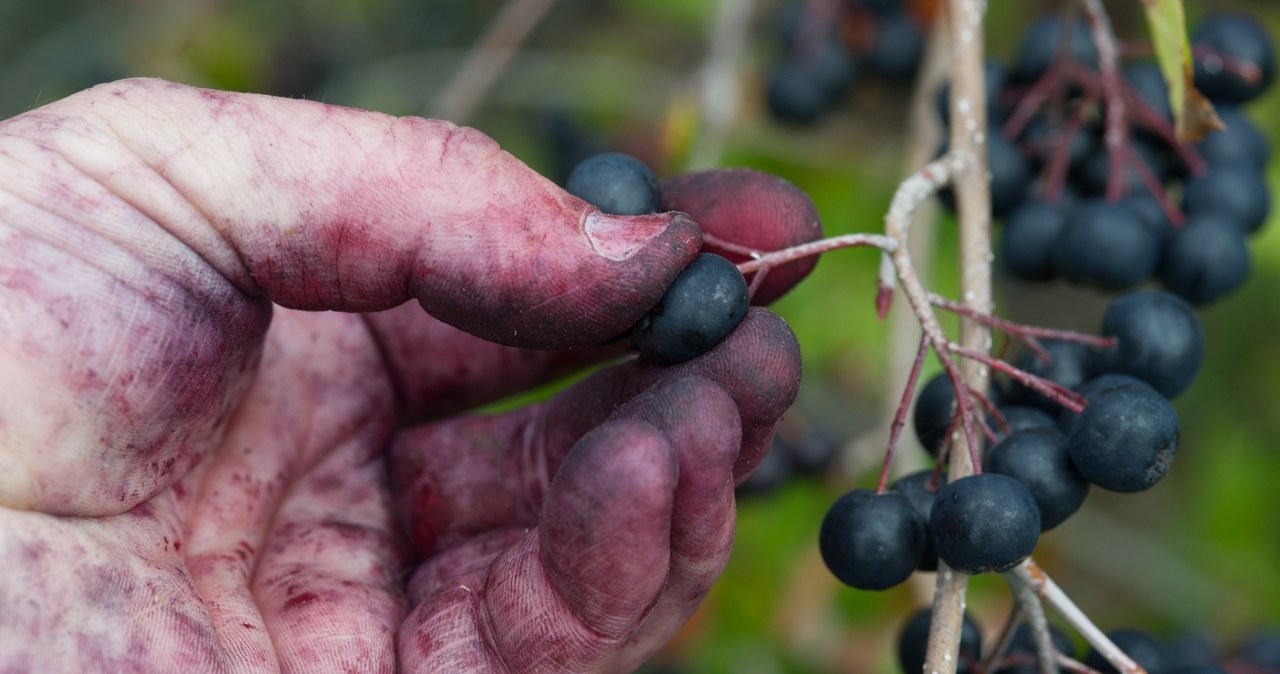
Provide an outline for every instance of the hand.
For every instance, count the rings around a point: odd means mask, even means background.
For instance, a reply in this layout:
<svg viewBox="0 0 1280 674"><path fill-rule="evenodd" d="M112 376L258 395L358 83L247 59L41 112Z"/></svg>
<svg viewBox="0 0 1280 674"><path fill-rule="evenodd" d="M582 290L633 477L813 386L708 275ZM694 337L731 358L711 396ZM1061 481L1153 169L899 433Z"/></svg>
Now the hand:
<svg viewBox="0 0 1280 674"><path fill-rule="evenodd" d="M309 102L200 90L150 79L101 86L0 123L0 604L0 670L27 672L531 672L626 671L636 667L687 619L728 559L733 529L733 485L754 469L798 387L799 357L794 337L777 317L757 308L723 344L698 359L670 368L633 361L602 370L545 403L497 416L449 416L620 353L621 346L590 347L616 338L644 314L701 246L700 228L684 213L606 217L529 170L480 133L433 120L398 118ZM812 207L790 187L751 174L715 171L669 182L671 202L703 210L699 224L733 240L769 247L817 236Z"/></svg>

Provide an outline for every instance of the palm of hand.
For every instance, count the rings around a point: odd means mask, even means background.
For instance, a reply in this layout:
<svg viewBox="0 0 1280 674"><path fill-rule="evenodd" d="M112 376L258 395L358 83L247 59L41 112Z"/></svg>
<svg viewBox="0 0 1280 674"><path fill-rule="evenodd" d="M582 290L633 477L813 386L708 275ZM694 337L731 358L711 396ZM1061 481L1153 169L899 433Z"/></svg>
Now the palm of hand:
<svg viewBox="0 0 1280 674"><path fill-rule="evenodd" d="M600 357L600 353L535 352L491 344L427 317L412 304L374 315L308 313L278 309L234 286L235 273L222 273L233 282L204 285L196 273L99 293L119 303L104 314L59 321L52 310L36 317L29 337L0 350L0 369L29 382L34 366L57 362L55 384L29 401L36 421L0 431L18 474L0 515L2 578L0 662L35 671L590 671L630 669L668 638L699 602L727 559L733 528L732 484L757 464L775 422L794 396L799 364L790 334L775 316L756 310L730 339L705 357L671 369L631 363L600 372L547 403L493 418L443 416ZM324 279L302 288L273 287L269 270L252 269L254 280L277 302L308 308L374 309L406 298L349 286L322 300ZM53 260L29 254L0 260L10 316L53 294L59 279L44 276L20 287L21 270ZM86 324L119 340L83 355ZM457 320L479 334L521 329L516 318L482 325ZM83 253L72 250L78 283L99 280ZM46 224L5 203L0 221ZM78 224L54 206L48 232ZM9 452L18 441L35 437L47 443L38 450ZM131 372L126 384L103 384L103 372ZM668 246L674 270L694 249ZM65 333L40 342L40 325L62 325ZM595 324L628 324L625 316L596 317ZM185 236L183 246L199 249L199 237ZM447 317L458 312L448 304L433 307Z"/></svg>

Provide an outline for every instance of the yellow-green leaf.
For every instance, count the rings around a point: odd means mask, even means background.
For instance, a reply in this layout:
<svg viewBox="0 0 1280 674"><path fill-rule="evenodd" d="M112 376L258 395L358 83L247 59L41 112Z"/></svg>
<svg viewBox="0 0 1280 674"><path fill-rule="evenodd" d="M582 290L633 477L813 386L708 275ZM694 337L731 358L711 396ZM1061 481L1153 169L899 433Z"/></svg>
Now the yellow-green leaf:
<svg viewBox="0 0 1280 674"><path fill-rule="evenodd" d="M1186 30L1185 14L1182 0L1140 0L1145 9L1154 52L1166 82L1178 137L1185 142L1197 142L1212 130L1223 128L1221 123L1209 102L1194 87L1190 44Z"/></svg>

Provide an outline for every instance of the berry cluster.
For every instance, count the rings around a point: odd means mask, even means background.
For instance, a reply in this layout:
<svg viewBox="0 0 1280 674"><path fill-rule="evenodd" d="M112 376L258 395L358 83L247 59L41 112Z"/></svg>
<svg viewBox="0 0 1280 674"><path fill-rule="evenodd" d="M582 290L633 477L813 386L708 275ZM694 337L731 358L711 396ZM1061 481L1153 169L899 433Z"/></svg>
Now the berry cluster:
<svg viewBox="0 0 1280 674"><path fill-rule="evenodd" d="M919 394L913 420L919 441L938 460L937 468L905 476L886 489L857 489L841 497L830 509L821 527L820 550L832 574L850 586L870 590L886 589L902 582L916 570L935 570L939 558L950 567L971 574L1011 569L1033 552L1041 533L1057 526L1080 508L1091 486L1129 494L1151 488L1167 473L1178 447L1179 420L1169 400L1186 390L1199 370L1204 356L1204 332L1190 305L1170 292L1144 289L1114 299L1102 321L1105 348L1076 340L1040 341L1014 367L1006 366L1007 381L998 381L987 395L978 396L988 413L982 426L987 441L979 474L948 482L943 466L962 416L951 381L944 373L929 382Z"/></svg>
<svg viewBox="0 0 1280 674"><path fill-rule="evenodd" d="M1213 102L1224 126L1194 145L1177 142L1165 81L1154 62L1136 62L1123 66L1103 56L1086 22L1067 23L1054 15L1030 25L1010 66L989 63L986 73L989 120L988 146L993 215L1005 223L999 249L1003 265L1017 278L1038 283L1060 278L1072 284L1122 292L1155 277L1171 291L1196 304L1209 303L1239 287L1249 273L1248 236L1258 231L1269 210L1269 194L1261 173L1270 156L1265 138L1239 107L1260 95L1272 82L1275 66L1274 48L1264 29L1247 16L1223 13L1208 16L1192 34L1196 87ZM939 92L939 110L945 123L948 117L946 90Z"/></svg>
<svg viewBox="0 0 1280 674"><path fill-rule="evenodd" d="M1108 638L1150 674L1220 674L1237 671L1271 674L1280 670L1280 633L1262 630L1228 652L1220 652L1207 635L1189 632L1167 643L1140 629L1120 628L1107 633ZM989 670L999 674L1033 674L1040 671L1034 633L1027 623L1019 624L1004 644L989 643L985 654L981 630L969 615L964 615L956 671L965 674L979 670L985 658L991 661ZM901 628L898 640L898 659L903 672L907 674L923 671L932 611L925 609L914 614ZM1086 665L1089 670L1071 666L1070 671L1094 671L1104 674L1117 674L1117 670L1098 652L1092 649L1080 660L1075 646L1067 634L1056 626L1049 624L1048 629L1054 657L1065 663Z"/></svg>
<svg viewBox="0 0 1280 674"><path fill-rule="evenodd" d="M920 65L925 38L919 21L904 5L904 0L838 0L831 2L814 2L810 0L794 0L783 9L777 22L782 55L770 75L767 92L768 109L776 119L786 123L801 125L813 123L836 106L865 71L892 83L909 83Z"/></svg>

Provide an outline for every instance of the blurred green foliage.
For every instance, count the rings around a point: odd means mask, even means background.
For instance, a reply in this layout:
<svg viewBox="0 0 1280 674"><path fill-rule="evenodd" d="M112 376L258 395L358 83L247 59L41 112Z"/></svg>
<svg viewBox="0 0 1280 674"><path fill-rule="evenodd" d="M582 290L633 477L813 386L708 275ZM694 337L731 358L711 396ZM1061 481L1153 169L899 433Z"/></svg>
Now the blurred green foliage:
<svg viewBox="0 0 1280 674"><path fill-rule="evenodd" d="M1080 515L1044 539L1036 556L1103 628L1137 623L1169 636L1186 627L1204 627L1227 643L1261 623L1280 621L1280 508L1275 506L1280 462L1280 355L1274 347L1280 326L1280 224L1273 218L1251 245L1255 268L1248 287L1202 312L1208 337L1207 366L1193 389L1176 403L1183 420L1182 452L1168 481L1148 494L1124 497L1094 492ZM176 3L142 0L8 0L0 8L0 117L10 116L99 82L127 76L157 76L205 86L312 98L399 114L425 114L503 3L426 0L230 0ZM668 173L679 171L696 129L698 77L717 3L710 0L560 1L547 16L468 122L493 136L512 152L554 179L570 158L551 130L580 135L585 146L631 151ZM829 503L845 489L872 484L875 456L851 451L826 480L799 480L742 504L736 550L724 577L683 635L657 659L680 672L892 672L895 631L919 599L906 587L877 595L838 588L816 560L816 530ZM830 233L878 230L895 184L909 169L903 154L914 145L937 142L906 133L910 91L868 81L836 114L812 130L779 127L762 114L762 78L777 50L771 22L778 3L760 3L740 71L743 92L722 164L752 167L786 177L810 193ZM831 422L850 444L876 453L879 428L850 427L849 419L876 418L902 382L888 380L889 340L905 338L874 318L872 307L877 257L864 249L831 253L801 287L774 307L794 326L804 350L808 397L818 409L848 409L844 424ZM1010 318L1096 331L1105 297L1063 287L1025 288L999 276L1000 312ZM1027 19L1055 2L990 2L990 49L996 57L1007 56ZM997 629L1010 600L999 578L976 579L969 608L990 633ZM936 231L935 290L955 295L954 223L942 217ZM1189 19L1226 6L1250 11L1278 35L1280 8L1272 1L1222 2L1187 0ZM1280 96L1273 92L1248 110L1274 144L1280 137ZM1140 38L1142 25L1136 2L1112 2L1120 28ZM1268 174L1273 193L1280 184L1280 162ZM902 451L918 452L911 437Z"/></svg>

